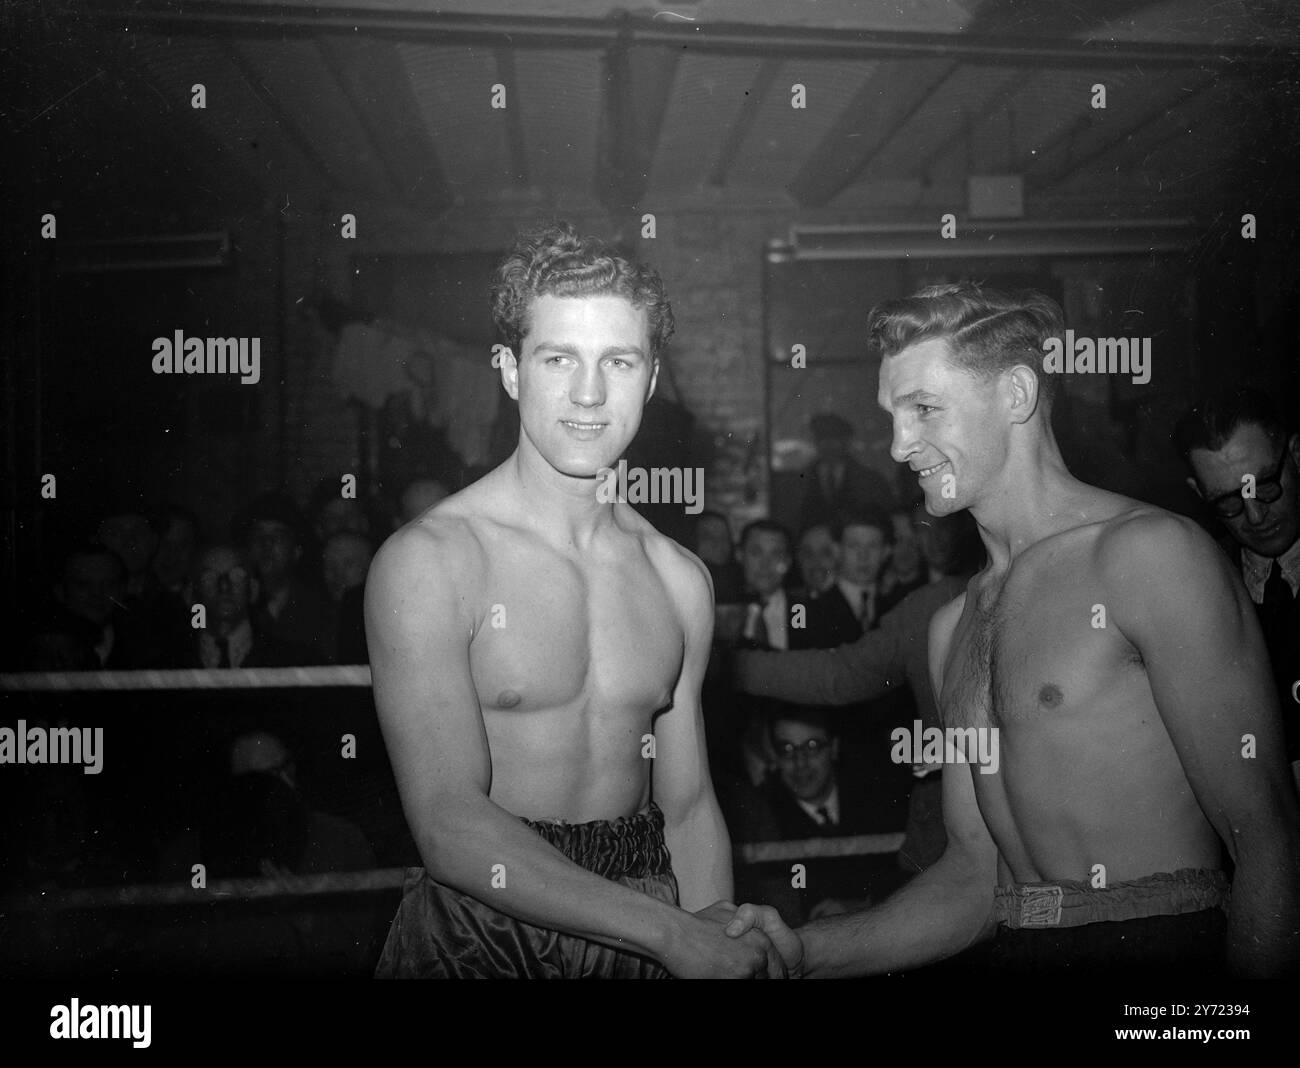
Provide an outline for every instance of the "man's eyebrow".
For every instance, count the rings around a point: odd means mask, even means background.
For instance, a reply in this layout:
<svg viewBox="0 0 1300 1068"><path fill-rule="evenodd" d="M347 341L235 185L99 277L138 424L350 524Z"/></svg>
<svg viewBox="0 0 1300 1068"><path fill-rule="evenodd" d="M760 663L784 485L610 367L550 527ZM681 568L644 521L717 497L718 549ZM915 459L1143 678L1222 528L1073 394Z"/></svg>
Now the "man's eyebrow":
<svg viewBox="0 0 1300 1068"><path fill-rule="evenodd" d="M925 389L916 389L904 394L898 396L893 399L895 406L899 406L914 402L922 399L931 400L935 400L939 399L937 395Z"/></svg>
<svg viewBox="0 0 1300 1068"><path fill-rule="evenodd" d="M547 351L576 356L580 354L578 346L564 342L554 341L542 341L535 346L534 351ZM634 355L644 359L646 354L640 346L612 345L601 351L600 356L602 358L614 355Z"/></svg>

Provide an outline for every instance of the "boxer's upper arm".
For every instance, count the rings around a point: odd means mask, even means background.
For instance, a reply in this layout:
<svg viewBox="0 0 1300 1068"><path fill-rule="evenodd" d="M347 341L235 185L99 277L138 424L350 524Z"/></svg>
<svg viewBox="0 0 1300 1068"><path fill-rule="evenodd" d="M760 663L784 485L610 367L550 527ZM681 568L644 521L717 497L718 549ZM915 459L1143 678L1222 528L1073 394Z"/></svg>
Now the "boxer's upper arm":
<svg viewBox="0 0 1300 1068"><path fill-rule="evenodd" d="M456 813L455 797L473 793L487 795L491 781L491 764L481 712L470 674L468 653L473 622L457 582L475 566L468 536L428 525L400 530L385 543L371 565L365 589L365 615L376 708L407 818L420 845L439 816Z"/></svg>
<svg viewBox="0 0 1300 1068"><path fill-rule="evenodd" d="M653 767L654 796L665 812L692 804L706 792L711 792L701 704L701 688L711 648L713 623L713 589L708 570L692 556L675 552L676 557L669 566L669 582L673 599L679 605L684 631L683 664L674 690L672 707L657 718L655 723L656 755Z"/></svg>
<svg viewBox="0 0 1300 1068"><path fill-rule="evenodd" d="M1154 701L1200 806L1235 856L1238 836L1252 832L1267 834L1295 817L1295 795L1285 757L1280 717L1264 642L1249 597L1224 556L1204 533L1189 521L1169 514L1131 519L1104 534L1098 544L1099 567L1110 618L1143 657Z"/></svg>

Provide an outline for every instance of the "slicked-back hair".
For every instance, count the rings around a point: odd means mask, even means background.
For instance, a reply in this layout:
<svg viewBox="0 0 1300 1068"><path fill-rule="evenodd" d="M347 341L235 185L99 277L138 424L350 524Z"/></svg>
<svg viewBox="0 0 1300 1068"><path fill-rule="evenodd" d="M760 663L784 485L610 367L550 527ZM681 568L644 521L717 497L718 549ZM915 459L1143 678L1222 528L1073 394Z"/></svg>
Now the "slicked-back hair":
<svg viewBox="0 0 1300 1068"><path fill-rule="evenodd" d="M1190 454L1193 449L1202 449L1213 452L1220 450L1242 425L1254 424L1263 430L1274 447L1278 447L1289 437L1288 428L1278 408L1266 393L1255 387L1242 387L1204 397L1179 419L1173 431L1174 445L1184 460L1190 464Z"/></svg>
<svg viewBox="0 0 1300 1068"><path fill-rule="evenodd" d="M984 380L1020 364L1030 367L1037 378L1043 413L1046 417L1058 389L1055 376L1043 371L1044 341L1063 334L1063 312L1058 304L1045 294L1030 290L1009 293L968 281L927 287L909 297L882 302L872 310L869 322L869 342L884 357L892 356L910 346L929 339L945 339L952 362Z"/></svg>
<svg viewBox="0 0 1300 1068"><path fill-rule="evenodd" d="M533 300L547 294L563 297L614 295L628 299L634 307L647 309L651 356L658 360L675 331L675 319L660 276L655 269L630 260L600 238L579 236L571 224L560 222L522 233L515 245L496 270L491 288L492 313L499 333L516 354L528 326L529 309Z"/></svg>

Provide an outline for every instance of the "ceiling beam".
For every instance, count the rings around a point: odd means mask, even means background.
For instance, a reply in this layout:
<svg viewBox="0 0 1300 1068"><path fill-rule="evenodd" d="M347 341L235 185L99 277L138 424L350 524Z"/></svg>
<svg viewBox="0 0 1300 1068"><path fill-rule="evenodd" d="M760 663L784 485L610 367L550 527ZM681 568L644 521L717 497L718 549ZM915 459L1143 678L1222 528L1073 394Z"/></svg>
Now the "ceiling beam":
<svg viewBox="0 0 1300 1068"><path fill-rule="evenodd" d="M1054 67L1222 68L1240 65L1294 65L1300 61L1300 44L1287 46L1113 41L1009 36L1004 33L957 33L765 26L730 23L670 23L642 15L626 15L613 19L399 12L365 9L207 2L200 8L181 9L166 0L143 0L129 7L120 0L92 0L77 7L76 14L139 28L164 27L171 33L258 35L272 37L333 31L489 47L609 47L627 25L639 45L665 45L702 53L769 56L779 47L783 58L859 59L910 58L946 59L978 64Z"/></svg>
<svg viewBox="0 0 1300 1068"><path fill-rule="evenodd" d="M601 202L614 214L632 212L644 196L670 102L681 50L635 47L630 32L624 30L606 52L603 63L605 92L597 162L596 193Z"/></svg>
<svg viewBox="0 0 1300 1068"><path fill-rule="evenodd" d="M279 101L262 80L262 74L234 43L226 38L217 42L222 52L235 68L248 88L270 113L275 123L291 143L328 183L336 188L343 188L343 184L337 179L301 128L285 111Z"/></svg>
<svg viewBox="0 0 1300 1068"><path fill-rule="evenodd" d="M744 107L729 132L707 181L710 186L723 187L727 184L727 175L736 157L753 127L759 112L784 64L784 60L770 58L763 61L747 95Z"/></svg>
<svg viewBox="0 0 1300 1068"><path fill-rule="evenodd" d="M344 86L358 116L409 207L441 209L453 204L454 198L438 149L417 104L403 60L390 42L373 38L327 34L316 37L317 45L326 56L335 76ZM381 120L371 117L378 111Z"/></svg>
<svg viewBox="0 0 1300 1068"><path fill-rule="evenodd" d="M511 168L515 186L526 187L530 184L527 147L522 124L521 98L513 51L505 47L499 47L495 51L499 80L507 89L507 105L505 109L506 135L511 157Z"/></svg>
<svg viewBox="0 0 1300 1068"><path fill-rule="evenodd" d="M1187 105L1190 100L1219 83L1220 79L1212 75L1203 80L1188 94L1145 115L1122 133L1106 141L1077 159L1070 159L1049 174L1037 177L1027 173L1026 182L1033 190L1040 193L1052 188L1083 170L1087 169L1112 152L1131 145L1135 137ZM1173 137L1186 133L1180 128L1169 135L1142 147L1158 147ZM1046 153L1040 153L1040 157L1045 158Z"/></svg>
<svg viewBox="0 0 1300 1068"><path fill-rule="evenodd" d="M329 38L319 37L313 39L316 51L334 83L345 99L372 153L379 162L391 191L404 201L408 194L394 167L370 118L370 114L358 97L352 80L347 73L344 60L340 57L337 48Z"/></svg>
<svg viewBox="0 0 1300 1068"><path fill-rule="evenodd" d="M1000 88L978 112L967 117L966 129L973 132L1000 110L1017 94L1024 88L1030 73L1024 70L1017 70L1010 73L1005 84ZM915 167L916 173L924 180L929 178L932 167L939 158L955 148L955 141L945 140L924 155Z"/></svg>

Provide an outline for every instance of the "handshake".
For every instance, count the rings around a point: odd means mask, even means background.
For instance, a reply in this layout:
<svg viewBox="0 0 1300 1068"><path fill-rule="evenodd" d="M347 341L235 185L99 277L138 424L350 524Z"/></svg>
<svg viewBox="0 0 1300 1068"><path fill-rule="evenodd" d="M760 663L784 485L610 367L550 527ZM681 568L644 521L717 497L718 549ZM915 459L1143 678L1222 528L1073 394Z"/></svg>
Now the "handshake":
<svg viewBox="0 0 1300 1068"><path fill-rule="evenodd" d="M677 978L802 978L804 967L804 947L798 934L785 924L776 910L768 906L744 904L738 907L728 901L720 901L698 912L683 914L684 924L662 959L665 966Z"/></svg>

